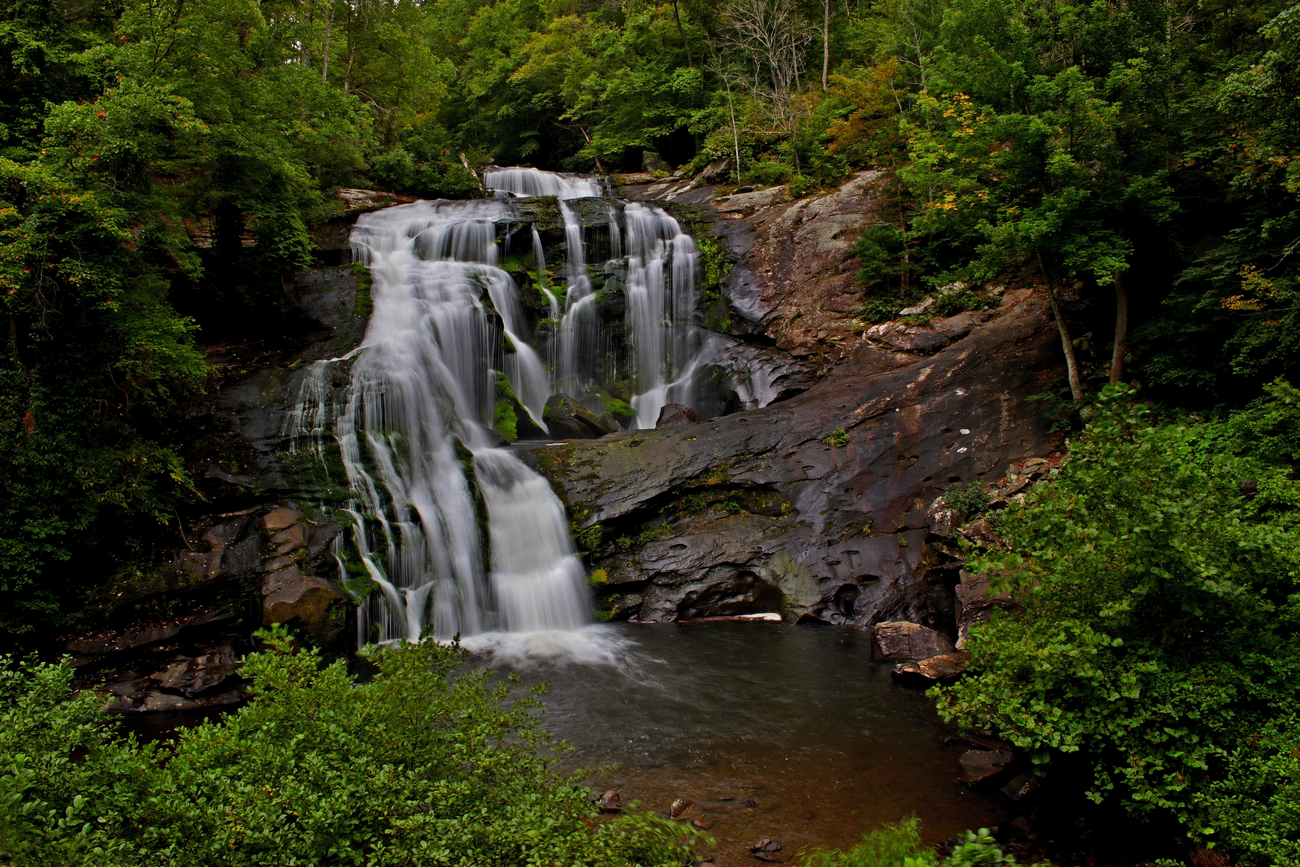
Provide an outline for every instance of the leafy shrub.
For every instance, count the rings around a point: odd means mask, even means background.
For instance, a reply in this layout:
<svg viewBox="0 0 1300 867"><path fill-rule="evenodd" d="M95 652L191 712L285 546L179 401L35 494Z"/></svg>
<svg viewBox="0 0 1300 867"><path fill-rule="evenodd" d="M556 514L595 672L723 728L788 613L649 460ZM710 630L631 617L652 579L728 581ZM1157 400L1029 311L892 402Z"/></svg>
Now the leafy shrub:
<svg viewBox="0 0 1300 867"><path fill-rule="evenodd" d="M176 867L192 865L368 865L681 864L689 831L646 813L597 824L587 792L559 777L539 749L556 746L536 725L536 696L513 697L514 682L492 685L487 669L465 670L463 651L430 643L368 650L379 675L370 683L353 685L343 661L324 666L314 651L292 653L285 633L270 633L269 652L251 655L242 671L253 682L251 703L232 715L180 733L171 752L119 737L89 693L72 694L70 666L4 662L0 679L0 862L17 864Z"/></svg>
<svg viewBox="0 0 1300 867"><path fill-rule="evenodd" d="M743 178L746 183L767 187L788 183L794 174L790 166L782 162L767 159L747 164L744 167Z"/></svg>
<svg viewBox="0 0 1300 867"><path fill-rule="evenodd" d="M805 867L902 867L910 861L916 861L921 864L932 864L936 860L932 852L927 851L920 837L920 820L913 816L901 821L867 833L859 843L851 849L843 852L823 851L814 853L805 860Z"/></svg>
<svg viewBox="0 0 1300 867"><path fill-rule="evenodd" d="M914 269L907 255L907 236L901 228L893 223L880 222L868 225L854 242L851 252L859 258L862 265L858 277L858 283L868 286L882 286L898 288L906 284L906 276Z"/></svg>
<svg viewBox="0 0 1300 867"><path fill-rule="evenodd" d="M945 867L1000 867L1017 863L1014 857L1003 853L987 828L980 828L977 832L967 831L950 856L943 862Z"/></svg>
<svg viewBox="0 0 1300 867"><path fill-rule="evenodd" d="M1300 710L1300 513L1295 509L1300 490L1289 469L1226 448L1222 424L1152 427L1147 409L1131 401L1132 390L1122 386L1105 389L1085 434L1074 443L1056 484L1034 488L1025 508L1009 508L1000 524L1013 549L984 555L970 564L1016 598L1024 610L974 628L968 648L974 655L968 679L934 691L942 716L969 726L994 728L1041 764L1063 753L1081 753L1091 761L1093 800L1117 798L1136 814L1171 812L1194 838L1213 841L1207 797L1228 816L1263 810L1277 783L1240 790L1247 802L1235 807L1206 793L1224 793L1225 780L1243 779L1254 760L1240 750ZM1300 814L1273 806L1273 837L1300 837Z"/></svg>
<svg viewBox="0 0 1300 867"><path fill-rule="evenodd" d="M800 174L792 176L788 183L788 187L791 195L796 198L800 198L812 192L816 191L819 185L817 179Z"/></svg>
<svg viewBox="0 0 1300 867"><path fill-rule="evenodd" d="M992 299L981 295L968 288L940 293L936 296L930 310L934 315L942 317L952 316L965 311L987 309L997 302Z"/></svg>
<svg viewBox="0 0 1300 867"><path fill-rule="evenodd" d="M965 513L968 517L973 517L987 508L990 500L988 493L981 484L974 482L964 485L951 485L943 491L943 498L946 505L951 508Z"/></svg>

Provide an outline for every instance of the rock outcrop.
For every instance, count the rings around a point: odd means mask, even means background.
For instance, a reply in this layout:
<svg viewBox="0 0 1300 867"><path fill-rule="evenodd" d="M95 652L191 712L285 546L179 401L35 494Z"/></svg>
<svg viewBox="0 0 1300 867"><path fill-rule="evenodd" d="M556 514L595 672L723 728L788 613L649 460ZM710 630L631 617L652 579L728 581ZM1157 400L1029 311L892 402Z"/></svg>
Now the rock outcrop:
<svg viewBox="0 0 1300 867"><path fill-rule="evenodd" d="M935 630L908 621L881 622L874 627L872 634L872 647L875 658L883 660L904 661L924 660L952 653L955 649L951 640Z"/></svg>
<svg viewBox="0 0 1300 867"><path fill-rule="evenodd" d="M1052 333L1041 300L1026 296L960 341L931 356L891 369L869 348L806 393L762 409L666 429L618 434L598 442L537 450L536 458L586 526L602 525L602 544L595 557L609 577L611 615L657 620L761 610L784 610L790 618L866 624L888 619L926 620L930 609L951 623L952 597L925 588L927 518L925 503L951 482L999 478L1013 459L1040 449L1047 427L1026 399L1056 364ZM742 497L756 500L753 509L741 504Z"/></svg>
<svg viewBox="0 0 1300 867"><path fill-rule="evenodd" d="M344 650L344 632L355 600L348 590L321 576L338 572L331 547L344 529L337 523L313 521L293 504L281 503L212 516L198 522L193 546L146 568L138 564L120 573L87 600L87 615L111 626L67 637L63 648L87 676L107 671L114 673L106 689L110 711L186 710L239 703L245 696L237 673L239 658L252 647L249 636L260 627L283 623L325 650Z"/></svg>
<svg viewBox="0 0 1300 867"><path fill-rule="evenodd" d="M698 414L689 406L682 404L666 404L661 410L655 426L658 429L696 423L700 421Z"/></svg>

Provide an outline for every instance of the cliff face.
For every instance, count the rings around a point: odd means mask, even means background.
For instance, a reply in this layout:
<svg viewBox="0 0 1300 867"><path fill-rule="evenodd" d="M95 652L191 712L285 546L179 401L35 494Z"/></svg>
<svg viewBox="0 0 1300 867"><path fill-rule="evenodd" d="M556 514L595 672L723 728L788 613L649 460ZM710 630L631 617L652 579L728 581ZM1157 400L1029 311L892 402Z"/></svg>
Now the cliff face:
<svg viewBox="0 0 1300 867"><path fill-rule="evenodd" d="M867 625L890 618L950 626L956 571L947 557L927 546L926 505L949 484L998 480L1010 462L1050 450L1048 428L1030 397L1059 371L1046 302L1025 289L1006 291L998 308L915 324L867 328L851 315L863 302L848 248L871 207L872 174L862 174L831 195L789 204L777 190L720 198L670 182L641 188L633 194L690 204L710 214L735 263L723 286L742 321L740 340L768 345L821 379L806 392L760 409L656 431L637 431L537 450L535 459L570 505L579 542L593 557L594 582L605 615L655 621L779 611L788 619Z"/></svg>

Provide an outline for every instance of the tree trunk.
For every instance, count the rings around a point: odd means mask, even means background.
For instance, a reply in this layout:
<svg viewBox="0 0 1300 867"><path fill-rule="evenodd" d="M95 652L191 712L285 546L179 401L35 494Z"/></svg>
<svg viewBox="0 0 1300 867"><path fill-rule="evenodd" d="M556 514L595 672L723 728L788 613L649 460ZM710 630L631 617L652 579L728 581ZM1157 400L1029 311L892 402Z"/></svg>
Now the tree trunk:
<svg viewBox="0 0 1300 867"><path fill-rule="evenodd" d="M737 184L742 184L740 155L738 141L738 133L735 116L729 79L724 76L723 79L727 89L728 103L733 134L733 145L735 157L735 162L734 171Z"/></svg>
<svg viewBox="0 0 1300 867"><path fill-rule="evenodd" d="M693 62L690 44L680 20L677 0L673 0L672 4L675 22L681 38L684 44L689 67L693 68Z"/></svg>
<svg viewBox="0 0 1300 867"><path fill-rule="evenodd" d="M823 41L823 57L822 76L821 83L823 92L828 91L829 49L829 22L831 6L830 0L824 0Z"/></svg>
<svg viewBox="0 0 1300 867"><path fill-rule="evenodd" d="M323 49L322 76L322 82L328 84L328 74L330 39L332 28L333 6L331 2L326 22L326 29Z"/></svg>
<svg viewBox="0 0 1300 867"><path fill-rule="evenodd" d="M1127 293L1121 276L1117 272L1115 276L1116 314L1113 352L1109 380L1111 385L1115 385L1122 381L1123 375L1123 364L1126 348L1129 314L1129 303Z"/></svg>
<svg viewBox="0 0 1300 867"><path fill-rule="evenodd" d="M1063 316L1057 299L1053 281L1046 270L1039 252L1038 257L1038 264L1046 285L1050 304L1061 338L1067 366L1067 373L1073 400L1077 403L1085 399L1075 351L1066 321Z"/></svg>

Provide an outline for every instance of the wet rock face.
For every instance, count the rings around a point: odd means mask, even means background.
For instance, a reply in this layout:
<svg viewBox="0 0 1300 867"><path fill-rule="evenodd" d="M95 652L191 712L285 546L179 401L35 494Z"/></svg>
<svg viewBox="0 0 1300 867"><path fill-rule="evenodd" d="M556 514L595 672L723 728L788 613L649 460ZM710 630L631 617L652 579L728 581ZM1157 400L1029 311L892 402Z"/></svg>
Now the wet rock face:
<svg viewBox="0 0 1300 867"><path fill-rule="evenodd" d="M733 314L730 336L716 336L710 362L735 412L708 421L607 437L598 443L539 450L536 457L583 526L601 528L592 561L609 576L600 603L605 616L666 620L777 611L787 620L859 625L904 619L957 638L960 557L945 537L967 518L955 509L926 510L947 485L998 479L1012 462L1046 450L1049 434L1038 408L1026 400L1060 371L1047 304L1027 289L1006 290L996 310L970 311L920 324L865 325L855 317L864 300L851 245L873 212L881 178L866 171L831 193L794 201L784 187L731 193L673 178L624 186L619 194L664 204L682 220L708 223L726 243L731 268L721 284ZM938 662L918 674L947 676ZM755 505L753 493L764 492L768 505Z"/></svg>
<svg viewBox="0 0 1300 867"><path fill-rule="evenodd" d="M862 172L834 191L796 201L784 186L723 195L713 187L696 187L689 181L666 180L621 188L621 195L700 208L716 232L727 241L733 265L721 284L734 315L731 334L758 337L822 376L834 363L853 357L860 347L877 345L887 353L898 348L885 342L869 340L856 313L865 303L865 290L855 282L860 265L852 253L853 243L874 213L883 181L879 172ZM695 183L725 183L731 171L730 162L721 160L705 169ZM955 333L936 340L932 348L961 336Z"/></svg>
<svg viewBox="0 0 1300 867"><path fill-rule="evenodd" d="M537 450L538 462L586 525L601 524L602 544L594 556L618 596L610 615L666 620L749 611L780 611L788 618L863 625L896 618L925 623L933 610L953 611L948 577L927 579L927 505L947 484L999 478L1011 461L1040 450L1048 437L1045 423L1027 397L1040 390L1040 379L1054 373L1053 335L1042 302L1027 297L935 355L883 373L868 360L842 366L806 393L767 408L662 430L624 433L592 443ZM761 515L740 503L745 491L772 491L774 506Z"/></svg>
<svg viewBox="0 0 1300 867"><path fill-rule="evenodd" d="M298 397L313 361L343 356L362 342L369 315L368 279L363 271L350 266L318 267L297 275L293 286L296 313L306 330L279 343L253 342L214 348L208 355L222 372L224 382L215 400L214 419L230 432L194 446L198 460L208 459L209 496L223 503L264 503L277 497L306 495L314 499L329 499L345 492L331 490L331 476L343 474L328 472L324 462L307 452L291 453L285 438L285 416ZM345 385L350 366L338 363L333 374ZM238 455L241 465L221 466L223 456Z"/></svg>

